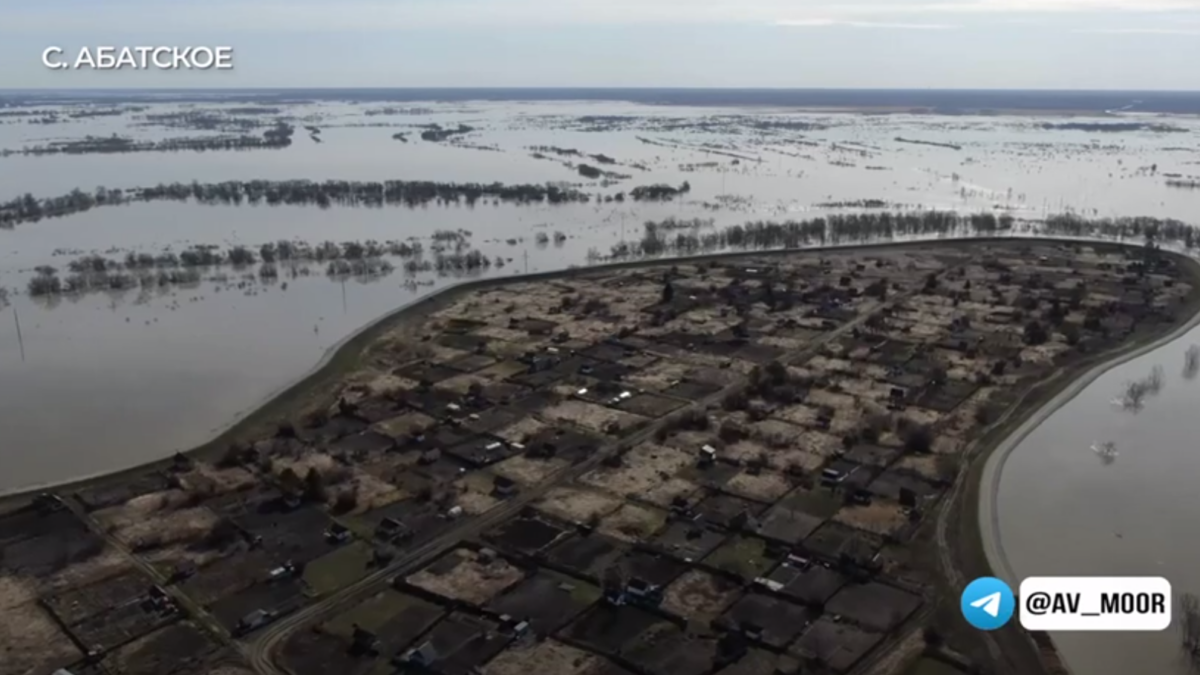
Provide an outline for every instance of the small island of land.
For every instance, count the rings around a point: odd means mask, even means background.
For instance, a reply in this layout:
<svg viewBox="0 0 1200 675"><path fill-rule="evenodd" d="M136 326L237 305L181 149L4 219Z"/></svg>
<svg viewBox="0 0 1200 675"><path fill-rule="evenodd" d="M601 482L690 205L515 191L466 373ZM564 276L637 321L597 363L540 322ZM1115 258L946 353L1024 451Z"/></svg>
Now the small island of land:
<svg viewBox="0 0 1200 675"><path fill-rule="evenodd" d="M1154 247L998 239L686 259L465 284L386 318L351 340L318 371L203 448L145 467L9 501L0 520L0 636L6 673L40 675L61 667L101 675L389 674L416 665L442 673L616 675L766 675L773 673L908 673L919 659L936 659L952 671L1055 672L1053 649L1037 653L1015 624L985 638L959 621L955 580L988 574L975 519L980 459L1020 419L1079 371L1192 317L1198 303L1196 263ZM985 639L1001 645L1004 663L992 661Z"/></svg>

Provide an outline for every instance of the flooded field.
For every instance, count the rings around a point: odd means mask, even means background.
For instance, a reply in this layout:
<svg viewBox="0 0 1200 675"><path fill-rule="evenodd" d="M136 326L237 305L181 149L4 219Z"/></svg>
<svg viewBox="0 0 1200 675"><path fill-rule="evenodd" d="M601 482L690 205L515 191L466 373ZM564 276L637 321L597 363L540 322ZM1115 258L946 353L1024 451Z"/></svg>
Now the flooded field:
<svg viewBox="0 0 1200 675"><path fill-rule="evenodd" d="M1196 120L1158 116L1098 119L1013 117L948 117L669 107L597 102L403 104L317 102L276 108L202 104L112 105L108 114L70 115L88 108L35 106L36 115L0 117L0 143L7 195L46 199L81 190L128 190L172 183L269 180L432 181L516 185L555 182L593 197L586 203L432 202L413 207L213 205L171 200L103 206L64 217L18 223L0 233L0 287L5 288L0 316L0 425L21 461L1 472L0 490L57 481L156 458L194 445L312 367L330 347L372 319L454 278L563 268L607 256L620 241L641 239L644 220L698 218L704 227L720 228L753 220L786 220L871 210L954 209L964 213L990 211L1028 219L1066 210L1090 216L1142 215L1185 218L1200 204L1200 192L1168 188L1163 175L1200 175ZM391 274L329 277L320 263L310 275L285 268L269 279L251 267L207 269L189 283L31 297L28 284L39 266L49 266L65 278L70 260L93 253L121 261L130 253L154 255L200 245L260 247L265 242L419 241L428 247L435 231L470 231L470 248L504 266L447 273L406 273L400 260ZM289 146L248 150L98 151L95 139L117 136L136 148L180 138L218 138L270 129L281 120L296 129ZM627 198L638 186L686 184L689 192L667 202ZM36 148L70 149L37 155Z"/></svg>
<svg viewBox="0 0 1200 675"><path fill-rule="evenodd" d="M642 239L645 222L673 218L702 233L752 221L786 221L858 212L947 210L1004 214L1025 223L1063 212L1091 218L1142 216L1188 220L1200 209L1200 191L1180 188L1200 178L1200 120L1158 115L1084 117L888 115L584 102L383 104L321 101L273 108L204 104L105 105L103 114L71 115L85 108L44 105L0 111L0 162L6 201L29 194L32 200L177 183L219 184L228 181L419 181L519 185L559 184L590 199L563 203L433 199L416 206L200 204L194 199L147 200L88 208L60 218L24 219L0 230L0 493L139 464L199 444L317 365L330 350L363 325L431 291L463 279L559 269L605 259L622 243ZM1016 574L1162 574L1179 589L1200 587L1187 526L1199 505L1188 480L1197 470L1186 424L1199 385L1180 374L1193 336L1106 374L1023 442L1007 464L999 498L1004 545ZM461 232L464 247L490 262L486 267L408 266L410 258L384 253L391 269L331 270L329 259L266 263L261 246L282 241L319 247L322 242L409 242L435 262L438 232ZM1117 675L1153 661L1155 673L1182 672L1175 634L1055 637L1076 675ZM117 261L157 257L212 245L224 251L244 246L254 261L195 266L171 283L145 282L136 274L110 288L71 286L71 263L86 255ZM1164 366L1165 384L1136 415L1113 409L1124 382L1143 378L1155 364ZM230 149L189 150L248 134L260 137L280 123L290 126L289 141ZM638 187L688 188L669 199L638 199ZM55 287L30 285L39 275L60 280ZM1104 456L1090 447L1112 442Z"/></svg>

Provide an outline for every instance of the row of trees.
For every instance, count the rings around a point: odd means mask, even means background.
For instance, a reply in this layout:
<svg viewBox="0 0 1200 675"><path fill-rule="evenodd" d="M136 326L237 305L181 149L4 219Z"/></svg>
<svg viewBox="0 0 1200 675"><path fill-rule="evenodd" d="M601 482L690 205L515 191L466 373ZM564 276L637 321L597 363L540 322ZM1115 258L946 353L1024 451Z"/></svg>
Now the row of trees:
<svg viewBox="0 0 1200 675"><path fill-rule="evenodd" d="M170 138L156 141L135 139L114 135L107 137L90 136L77 140L51 142L47 144L27 147L17 150L0 150L0 158L16 154L36 156L62 154L75 155L150 152L279 149L289 147L294 129L288 125L279 125L264 132L262 136L243 135L237 136Z"/></svg>
<svg viewBox="0 0 1200 675"><path fill-rule="evenodd" d="M516 184L443 183L427 181L327 181L286 180L282 181L255 180L214 183L176 183L123 190L98 189L91 193L77 189L63 196L39 199L29 194L0 204L0 227L10 227L17 224L78 213L102 206L155 201L192 201L207 205L237 205L244 204L340 206L417 206L435 202L442 204L466 202L469 206L484 198L517 203L546 203L557 204L589 201L588 195L575 189L551 184Z"/></svg>
<svg viewBox="0 0 1200 675"><path fill-rule="evenodd" d="M1143 217L1090 219L1074 215L1055 215L1040 221L1017 221L1008 214L981 213L965 215L947 211L919 212L870 212L851 214L837 214L803 220L749 222L719 229L679 228L669 221L644 223L641 240L619 242L610 249L608 259L622 260L669 255L686 255L725 250L786 248L890 241L911 238L1004 236L1018 232L1035 235L1163 244L1190 249L1200 243L1195 227L1176 220ZM592 260L604 257L594 252L589 256Z"/></svg>

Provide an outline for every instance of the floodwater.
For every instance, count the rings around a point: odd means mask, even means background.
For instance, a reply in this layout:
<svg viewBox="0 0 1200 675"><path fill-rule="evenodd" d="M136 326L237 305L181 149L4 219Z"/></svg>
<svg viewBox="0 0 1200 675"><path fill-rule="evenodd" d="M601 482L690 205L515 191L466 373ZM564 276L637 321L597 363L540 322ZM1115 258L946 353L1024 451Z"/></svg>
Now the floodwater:
<svg viewBox="0 0 1200 675"><path fill-rule="evenodd" d="M838 209L820 205L875 198L894 208L1004 209L1021 217L1070 210L1090 215L1146 215L1186 218L1200 206L1200 191L1171 189L1144 168L1157 163L1158 173L1200 174L1200 123L1191 118L1140 116L1121 119L1173 125L1185 131L1113 133L1049 130L1035 117L882 116L654 106L597 102L362 104L319 102L284 108L298 128L292 146L281 150L184 152L0 157L6 195L54 196L79 188L128 188L174 182L268 179L422 180L522 183L574 182L590 193L610 195L642 184L690 182L687 198L667 203L617 203L395 207L210 206L160 201L104 208L0 231L0 288L8 288L8 308L0 309L0 424L6 439L1 454L19 458L0 470L0 491L110 470L191 447L312 367L326 350L360 327L429 288L411 285L402 270L369 283L332 281L320 272L269 284L226 268L227 281L187 288L43 299L22 292L36 265L63 267L76 255L98 252L120 260L128 250L155 253L192 244L251 245L282 239L319 241L426 239L438 230L469 229L472 247L508 263L486 274L508 274L586 264L589 249L603 254L622 239L639 239L642 221L673 216L710 218L717 227L758 219L800 218ZM119 134L145 140L215 133L147 125L142 112L40 125L9 117L0 127L0 149L18 149L58 140ZM464 139L471 147L421 141L419 124L475 127ZM563 161L585 162L632 177L609 186L583 179ZM532 146L556 146L615 158L613 165L543 151L547 159L532 158ZM150 106L149 114L186 110L187 103ZM960 145L960 149L897 142L902 138ZM322 142L313 141L301 125L320 126ZM539 231L552 236L549 246L534 243ZM420 277L417 282L443 284L453 279ZM190 110L220 110L220 105L195 105ZM396 132L408 133L409 143L391 139ZM569 237L553 244L554 231Z"/></svg>
<svg viewBox="0 0 1200 675"><path fill-rule="evenodd" d="M997 504L1001 542L1015 576L1161 576L1169 579L1176 594L1200 592L1200 568L1194 534L1200 500L1194 477L1200 476L1200 453L1197 449L1200 427L1194 412L1200 407L1200 379L1190 380L1183 374L1186 350L1200 341L1200 329L1194 329L1181 338L1106 372L1038 427L1015 448L1003 467ZM1134 672L1168 675L1192 673L1181 658L1179 631L1175 628L1161 633L1063 633L1052 636L1075 675L1115 675ZM1162 367L1165 385L1159 394L1147 397L1140 412L1126 411L1113 402L1124 394L1126 384L1147 378L1156 366ZM1091 449L1092 444L1114 443L1117 455L1108 461Z"/></svg>
<svg viewBox="0 0 1200 675"><path fill-rule="evenodd" d="M128 188L174 182L268 179L416 180L519 183L572 182L593 194L610 195L641 185L690 182L691 192L676 202L447 206L356 208L221 206L158 202L106 208L0 231L0 362L0 492L131 466L197 445L317 365L328 350L363 325L456 278L398 271L370 279L333 280L320 269L264 281L252 270L216 269L196 286L33 299L23 291L35 265L63 267L84 252L122 259L127 251L156 253L193 244L250 245L284 239L320 241L429 239L436 230L469 229L471 246L507 264L481 273L493 276L587 264L589 250L603 254L622 239L638 240L644 220L672 217L712 219L716 226L852 210L828 204L869 199L886 201L890 209L996 210L1032 218L1067 210L1090 216L1158 216L1187 220L1200 209L1200 190L1168 189L1163 174L1200 175L1200 119L1143 115L1070 122L1148 122L1181 130L1108 133L1043 128L1063 118L882 115L590 102L356 104L322 101L285 108L298 128L291 148L272 150L0 157L5 200L26 193L45 198L80 188ZM1185 348L1198 334L1108 373L1034 432L1009 458L998 497L1004 545L1016 574L1155 574L1169 577L1177 590L1200 589L1200 568L1189 536L1200 495L1191 485L1200 468L1187 427L1200 387L1179 377ZM1083 635L1055 636L1076 675L1177 672L1175 635ZM140 113L37 126L12 117L0 126L0 150L116 133L144 140L212 133L141 125ZM1168 386L1138 415L1113 411L1123 381L1141 377L1155 364L1164 365ZM417 124L474 126L462 144L423 142ZM563 162L583 162L632 177L610 185L583 178ZM547 159L531 158L532 146L554 146L613 157L615 165L543 151ZM1089 447L1103 441L1115 442L1120 454L1106 465ZM900 142L900 138L956 145L961 149ZM319 144L301 127L310 124L322 128ZM185 107L173 102L150 108L155 114ZM537 233L551 234L551 244L536 244ZM408 144L391 139L396 131L409 134Z"/></svg>

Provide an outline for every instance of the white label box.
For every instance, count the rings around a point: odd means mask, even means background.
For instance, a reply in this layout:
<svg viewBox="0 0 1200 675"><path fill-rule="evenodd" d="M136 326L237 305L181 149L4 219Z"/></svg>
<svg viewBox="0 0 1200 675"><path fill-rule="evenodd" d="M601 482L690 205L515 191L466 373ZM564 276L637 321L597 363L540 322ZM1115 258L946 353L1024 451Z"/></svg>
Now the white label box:
<svg viewBox="0 0 1200 675"><path fill-rule="evenodd" d="M1173 600L1170 581L1161 577L1028 577L1020 583L1017 602L1021 625L1027 630L1048 631L1163 631L1171 625Z"/></svg>

